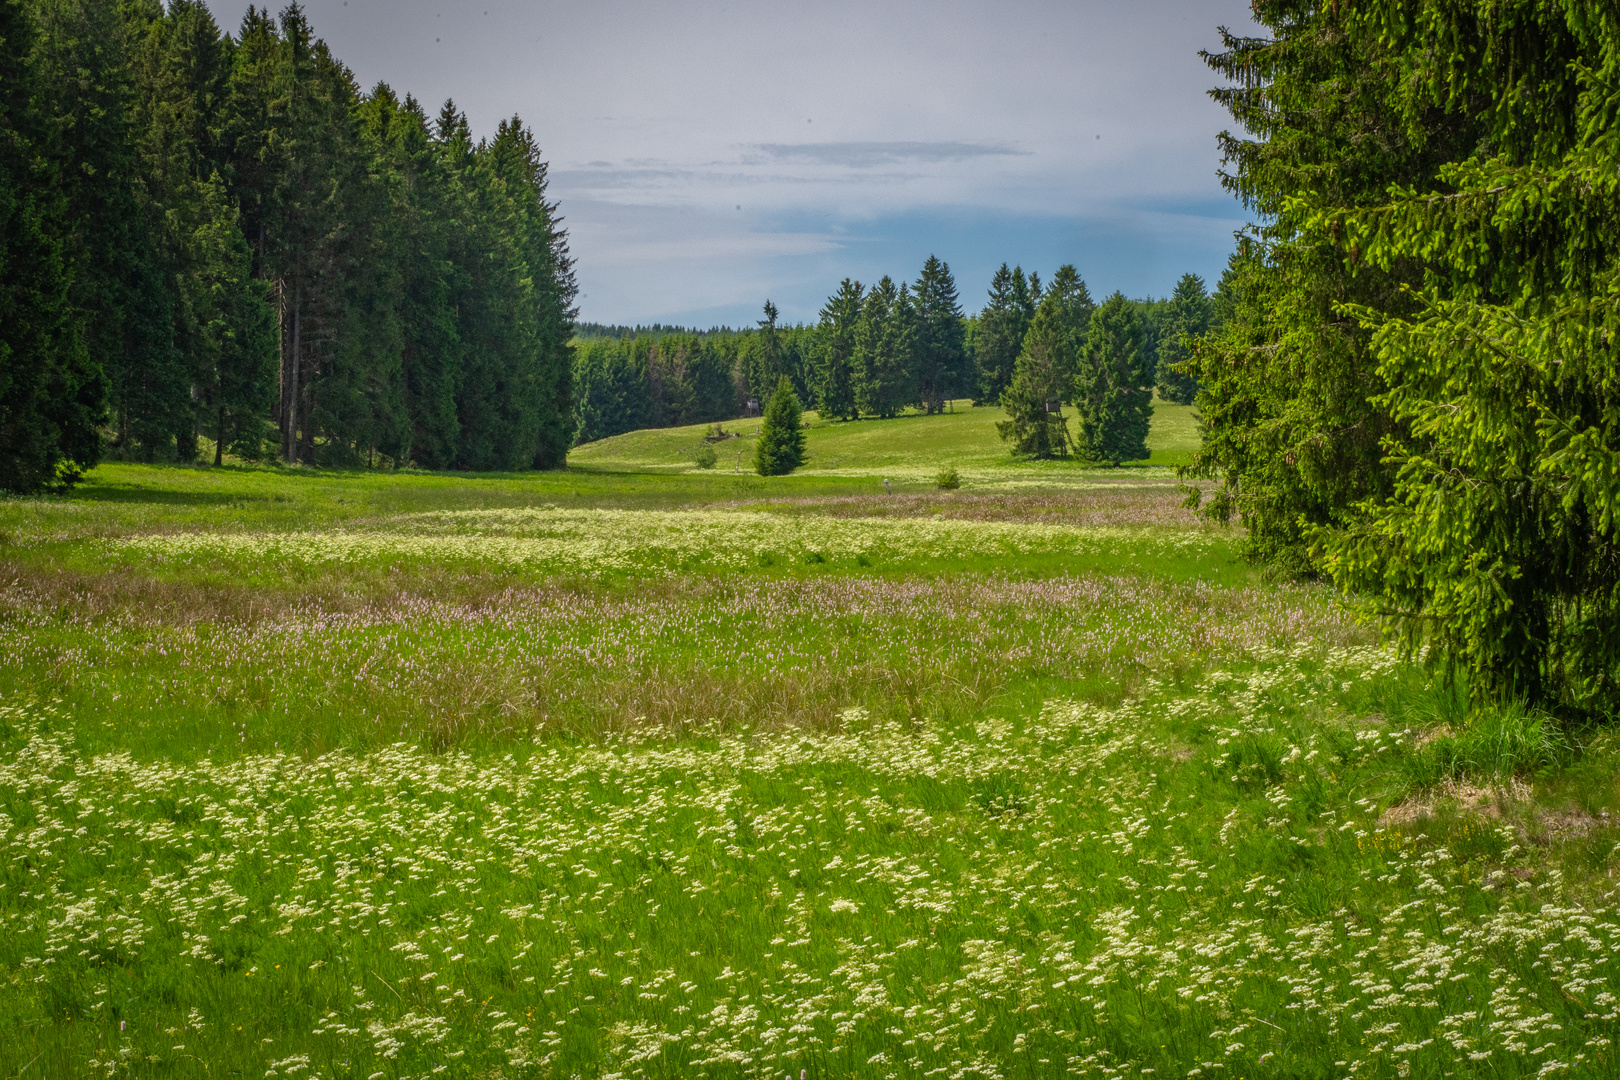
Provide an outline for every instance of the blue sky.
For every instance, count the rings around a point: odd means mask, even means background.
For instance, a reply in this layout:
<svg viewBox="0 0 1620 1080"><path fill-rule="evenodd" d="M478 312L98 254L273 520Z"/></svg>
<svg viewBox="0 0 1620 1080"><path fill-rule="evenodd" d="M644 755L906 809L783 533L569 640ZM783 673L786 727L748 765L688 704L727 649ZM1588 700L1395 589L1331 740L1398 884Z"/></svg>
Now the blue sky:
<svg viewBox="0 0 1620 1080"><path fill-rule="evenodd" d="M771 298L788 321L809 320L841 278L914 277L931 252L950 263L967 310L980 307L990 275L1003 260L1049 275L1061 263L1074 262L1095 294L1165 295L1184 271L1217 279L1245 213L1218 187L1216 135L1229 120L1203 93L1217 81L1195 53L1218 46L1217 25L1250 29L1244 0L1051 0L702 3L602 0L588 2L308 0L312 24L367 87L382 79L433 107L452 96L482 134L515 112L531 123L552 166L551 196L560 202L578 265L583 320L748 325ZM215 8L223 28L235 30L246 4Z"/></svg>

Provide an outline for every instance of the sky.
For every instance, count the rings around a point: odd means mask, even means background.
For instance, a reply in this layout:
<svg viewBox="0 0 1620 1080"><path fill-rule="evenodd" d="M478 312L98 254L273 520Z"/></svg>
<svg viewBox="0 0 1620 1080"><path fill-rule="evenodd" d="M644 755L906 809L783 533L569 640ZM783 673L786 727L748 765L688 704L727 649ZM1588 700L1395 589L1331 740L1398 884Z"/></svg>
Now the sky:
<svg viewBox="0 0 1620 1080"><path fill-rule="evenodd" d="M304 0L312 25L367 90L380 80L436 109L452 97L481 136L515 113L536 131L576 262L581 320L620 324L751 325L770 298L787 322L810 321L841 280L914 279L930 253L950 264L967 314L982 307L992 273L1004 261L1048 277L1061 264L1074 263L1094 295L1166 296L1185 272L1216 282L1246 214L1219 186L1217 135L1231 120L1205 93L1219 81L1196 54L1219 46L1218 26L1252 30L1247 0L950 0L699 2L668 0L386 0ZM247 4L216 3L221 29L235 32Z"/></svg>

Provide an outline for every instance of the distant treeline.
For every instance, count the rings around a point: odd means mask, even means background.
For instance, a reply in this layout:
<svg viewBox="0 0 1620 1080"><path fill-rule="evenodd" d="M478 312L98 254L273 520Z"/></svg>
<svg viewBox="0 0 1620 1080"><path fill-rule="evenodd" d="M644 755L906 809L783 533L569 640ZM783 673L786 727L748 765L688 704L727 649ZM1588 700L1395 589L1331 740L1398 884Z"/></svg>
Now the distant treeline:
<svg viewBox="0 0 1620 1080"><path fill-rule="evenodd" d="M645 325L612 325L590 322L576 323L575 338L579 340L618 339L637 337L696 336L713 336L736 333L732 328L717 326L705 330L694 327L684 327L657 323Z"/></svg>
<svg viewBox="0 0 1620 1080"><path fill-rule="evenodd" d="M573 437L571 338L575 288L566 241L546 192L546 167L529 129L514 116L489 140L473 140L465 116L447 102L435 118L382 83L363 93L293 3L277 17L250 7L236 36L221 35L205 5L183 0L0 0L0 488L27 492L71 480L105 453L145 460L191 460L210 439L215 453L336 464L371 462L480 469L560 466Z"/></svg>
<svg viewBox="0 0 1620 1080"><path fill-rule="evenodd" d="M952 399L971 398L976 404L999 405L1012 384L1038 310L1049 293L1037 275L1004 265L994 274L985 307L974 317L964 316L949 265L931 256L915 283L897 282L886 276L870 288L847 278L827 301L816 325L779 325L777 308L769 301L756 328L698 330L660 325L630 327L581 324L575 347L576 441L582 443L642 428L716 422L744 416L763 406L781 378L787 378L802 402L815 407L823 418L890 417L909 407L934 413ZM1197 382L1178 367L1188 356L1187 341L1219 324L1224 298L1209 296L1201 279L1186 274L1171 299L1123 301L1132 309L1131 334L1147 383L1168 400L1187 404L1197 393ZM1093 304L1073 268L1065 268L1053 285L1078 290L1074 326L1064 344L1067 383L1053 395L1068 402Z"/></svg>

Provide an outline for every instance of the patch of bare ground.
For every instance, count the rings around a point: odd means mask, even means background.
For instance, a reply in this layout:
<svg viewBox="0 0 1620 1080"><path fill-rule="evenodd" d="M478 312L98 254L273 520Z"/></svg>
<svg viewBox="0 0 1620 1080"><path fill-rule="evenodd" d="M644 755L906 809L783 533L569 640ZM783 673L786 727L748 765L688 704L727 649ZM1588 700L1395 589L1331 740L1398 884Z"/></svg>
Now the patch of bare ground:
<svg viewBox="0 0 1620 1080"><path fill-rule="evenodd" d="M1480 784L1448 778L1434 787L1387 807L1380 818L1379 825L1387 827L1408 825L1424 819L1447 815L1469 815L1491 819L1502 819L1504 813L1528 803L1533 794L1532 786L1515 777L1502 783Z"/></svg>
<svg viewBox="0 0 1620 1080"><path fill-rule="evenodd" d="M1482 784L1449 778L1433 788L1388 807L1381 815L1379 825L1386 827L1410 826L1427 819L1445 817L1467 817L1506 824L1512 828L1520 842L1549 845L1582 838L1610 824L1606 810L1595 816L1575 806L1555 808L1535 804L1533 786L1515 776L1503 782Z"/></svg>

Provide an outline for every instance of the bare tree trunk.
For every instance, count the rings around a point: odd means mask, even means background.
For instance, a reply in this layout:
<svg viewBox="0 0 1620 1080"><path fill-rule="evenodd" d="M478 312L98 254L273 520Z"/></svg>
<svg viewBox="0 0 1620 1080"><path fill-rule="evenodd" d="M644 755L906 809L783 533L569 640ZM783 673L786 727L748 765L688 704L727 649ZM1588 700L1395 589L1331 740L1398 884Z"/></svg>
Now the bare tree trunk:
<svg viewBox="0 0 1620 1080"><path fill-rule="evenodd" d="M313 425L311 420L314 410L313 392L306 379L303 391L303 422L301 434L302 444L301 459L314 461L313 445Z"/></svg>
<svg viewBox="0 0 1620 1080"><path fill-rule="evenodd" d="M289 387L286 410L286 426L284 436L284 458L295 465L298 461L298 410L301 350L300 331L301 327L300 290L295 285L292 309L292 339Z"/></svg>

